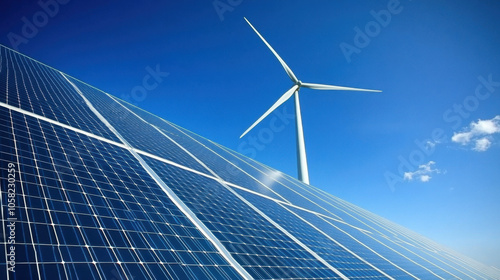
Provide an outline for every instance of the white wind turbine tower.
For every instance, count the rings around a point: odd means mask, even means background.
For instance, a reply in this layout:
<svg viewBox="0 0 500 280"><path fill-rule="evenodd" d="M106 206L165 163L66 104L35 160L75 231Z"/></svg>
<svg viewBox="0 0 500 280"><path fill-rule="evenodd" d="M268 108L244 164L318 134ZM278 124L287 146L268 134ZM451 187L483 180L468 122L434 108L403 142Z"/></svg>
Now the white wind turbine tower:
<svg viewBox="0 0 500 280"><path fill-rule="evenodd" d="M241 138L245 135L268 115L287 100L293 95L295 100L296 128L297 153L298 161L298 179L307 184L309 184L309 177L307 163L305 146L302 123L299 99L299 91L301 87L320 90L347 90L354 91L377 92L382 92L379 90L373 90L338 86L309 83L304 83L299 80L288 66L278 54L256 29L252 25L246 18L244 18L250 26L257 34L272 52L281 64L287 74L294 84L291 88L287 91L256 121L239 137Z"/></svg>

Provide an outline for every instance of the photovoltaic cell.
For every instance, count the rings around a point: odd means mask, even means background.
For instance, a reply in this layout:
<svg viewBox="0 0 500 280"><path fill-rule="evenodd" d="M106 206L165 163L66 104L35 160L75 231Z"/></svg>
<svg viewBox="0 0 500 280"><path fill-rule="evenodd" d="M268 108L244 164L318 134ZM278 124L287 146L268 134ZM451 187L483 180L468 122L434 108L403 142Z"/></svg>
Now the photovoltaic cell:
<svg viewBox="0 0 500 280"><path fill-rule="evenodd" d="M401 255L380 244L376 244L370 236L374 233L365 232L359 229L354 228L351 226L328 219L323 218L317 215L292 207L284 206L285 208L313 224L323 232L334 238L344 246L383 271L396 279L416 279L409 275L415 275L423 279L435 279L435 276L416 264L405 258Z"/></svg>
<svg viewBox="0 0 500 280"><path fill-rule="evenodd" d="M125 139L132 147L152 154L196 170L207 173L206 169L194 160L184 151L165 137L150 125L143 121L111 98L105 93L79 81L71 77L69 78L77 87L99 112Z"/></svg>
<svg viewBox="0 0 500 280"><path fill-rule="evenodd" d="M108 128L93 114L74 90L63 78L59 72L40 63L8 49L0 44L0 80L2 84L0 87L0 102L25 110L94 134L113 140L117 140Z"/></svg>
<svg viewBox="0 0 500 280"><path fill-rule="evenodd" d="M317 211L326 214L335 216L333 213L329 212L313 201L309 197L302 195L306 192L290 188L290 184L286 185L282 183L286 181L282 173L265 167L260 169L253 166L223 149L211 142L195 134L161 119L147 112L141 110L122 101L124 105L149 123L162 129L170 137L175 141L188 150L205 164L219 176L226 181L273 198L290 202L296 205Z"/></svg>
<svg viewBox="0 0 500 280"><path fill-rule="evenodd" d="M469 274L465 274L455 268L457 266L448 259L444 259L441 254L433 253L438 251L437 246L426 246L422 243L417 243L417 240L408 238L405 234L405 230L401 231L402 228L388 221L375 216L367 211L356 206L329 195L323 195L319 204L323 205L328 209L328 207L334 207L331 211L336 213L344 221L351 225L376 233L380 237L383 242L387 242L388 246L396 246L399 252L411 252L412 256L408 257L413 261L418 260L426 262L422 266L426 268L437 266L437 274L440 273L445 277L450 277L450 273L454 277L459 277L462 279L470 279ZM428 256L422 258L420 253L417 254L413 252L415 249ZM318 190L312 187L310 188L311 193L318 192ZM431 243L420 236L420 240ZM392 238L385 238L390 235ZM345 224L340 226L346 227ZM328 203L324 205L323 202Z"/></svg>
<svg viewBox="0 0 500 280"><path fill-rule="evenodd" d="M138 279L150 279L156 277L180 279L192 278L239 279L239 275L222 257L212 245L175 206L132 156L129 152L119 147L87 137L15 112L8 112L2 107L2 123L14 127L16 144L20 147L17 152L22 176L20 190L24 198L19 201L15 211L18 216L17 224L24 234L17 236L16 244L24 246L25 252L16 256L16 279L35 279L39 273L44 279L73 278L108 279L122 277L134 277ZM2 143L12 144L13 135L2 135ZM12 154L1 158L18 163Z"/></svg>
<svg viewBox="0 0 500 280"><path fill-rule="evenodd" d="M152 159L146 159L149 165L153 167L155 171L167 184L193 211L197 216L216 236L233 255L238 262L256 279L293 278L339 278L335 273L326 267L297 244L236 197L219 183L213 180Z"/></svg>
<svg viewBox="0 0 500 280"><path fill-rule="evenodd" d="M181 131L194 140L206 147L219 156L227 159L246 172L253 175L253 177L258 179L263 185L267 186L267 189L257 189L247 188L268 196L269 189L278 194L280 198L283 197L286 201L298 206L313 210L326 215L337 216L334 212L329 211L330 205L326 209L323 204L319 199L303 189L292 183L287 179L288 175L260 164L256 164L250 159L232 153L221 147L191 132L175 126ZM233 166L232 170L238 175L238 170ZM243 184L239 186L245 186Z"/></svg>
<svg viewBox="0 0 500 280"><path fill-rule="evenodd" d="M257 175L260 179L264 174L256 174L250 170L242 170L238 169L238 162L232 162L231 159L224 158L210 150L210 149L187 136L184 130L177 129L177 127L155 116L141 110L124 102L120 102L125 106L147 122L157 127L163 132L198 158L219 176L227 182L242 186L251 190L263 193L276 199L285 199L278 195L253 176Z"/></svg>
<svg viewBox="0 0 500 280"><path fill-rule="evenodd" d="M236 191L254 205L265 212L270 218L274 220L314 251L324 259L350 279L386 279L387 277L359 258L335 242L337 236L329 236L316 229L304 219L299 218L278 203L273 201L241 190Z"/></svg>

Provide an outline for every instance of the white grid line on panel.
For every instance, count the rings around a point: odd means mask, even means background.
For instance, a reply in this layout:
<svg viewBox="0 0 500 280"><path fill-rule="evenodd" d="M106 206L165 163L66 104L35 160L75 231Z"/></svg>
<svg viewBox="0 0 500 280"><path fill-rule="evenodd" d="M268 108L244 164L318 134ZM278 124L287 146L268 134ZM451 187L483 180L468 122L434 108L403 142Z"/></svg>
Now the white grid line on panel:
<svg viewBox="0 0 500 280"><path fill-rule="evenodd" d="M17 75L15 74L15 70L14 70L12 74L13 74L16 90L15 94L17 94L18 103L19 109L21 106L21 101L19 97L19 86L17 79ZM16 69L14 67L14 63L13 59L9 59L11 60L7 60L7 64L8 63L10 62L12 66L7 68L10 69ZM12 57L12 55L9 51L9 55L11 55ZM7 84L8 86L8 82L7 80Z"/></svg>
<svg viewBox="0 0 500 280"><path fill-rule="evenodd" d="M79 129L57 121L25 110L11 105L0 102L0 106L4 107L13 111L15 111L28 116L45 121L49 123L57 125L66 129L68 129L85 135L96 139L125 149L127 148L124 144L118 143L112 140L110 140L101 136Z"/></svg>
<svg viewBox="0 0 500 280"><path fill-rule="evenodd" d="M10 70L9 72L9 67L7 67L5 68L6 74L6 80L5 87L6 97L5 101L8 105L9 93L9 89L8 85ZM1 52L4 51L7 53L7 50L3 49L0 49L0 68L0 72L4 71L2 67L3 67L4 56ZM5 63L8 64L8 61L5 57Z"/></svg>
<svg viewBox="0 0 500 280"><path fill-rule="evenodd" d="M253 191L241 186L223 180L225 184L231 187L262 197L294 208L333 220L337 222L342 223L352 228L363 232L370 233L370 231L352 225L342 220L337 219L318 212L295 205L291 203L276 199L257 192ZM205 177L214 180L219 181L217 177L189 168L158 156L145 152L141 150L134 149L137 153L168 164L182 169Z"/></svg>
<svg viewBox="0 0 500 280"><path fill-rule="evenodd" d="M134 254L136 255L137 259L141 260L139 264L148 263L142 261L140 255L136 251L132 244L126 231L120 223L119 224L121 229L117 229L122 231L130 246L122 248L127 248L133 250ZM98 189L106 203L111 212L113 216L107 216L110 218L118 219L118 215L116 215L115 210L110 203L110 199L105 196L100 187ZM151 221L151 218L148 212L144 208L142 204L137 199L135 195L131 195L137 204ZM114 191L115 190L115 194L118 196L119 200L124 201L124 200L120 192L115 189L112 182L111 182L107 176L104 176ZM157 227L155 223L152 223L155 230L159 233L161 231ZM88 172L94 181L97 181L92 177L92 172L85 166ZM147 243L150 248L152 248L148 241L145 237L143 242ZM153 254L158 257L157 253L153 250ZM142 236L143 236L143 232L137 232ZM145 272L149 273L149 270L145 268ZM113 166L110 164L110 168L114 170ZM131 210L127 204L127 210ZM144 192L141 189L138 190L142 193ZM88 154L93 158L94 158L92 154ZM166 266L162 263L161 264L162 266ZM102 215L99 217L103 217Z"/></svg>
<svg viewBox="0 0 500 280"><path fill-rule="evenodd" d="M236 261L215 236L196 216L163 181L126 140L93 106L90 102L76 86L61 72L59 73L72 85L85 101L88 106L105 125L122 141L126 148L126 149L130 151L148 173L161 187L172 201L200 230L214 245L225 259L237 270L244 279L253 279L243 267Z"/></svg>
<svg viewBox="0 0 500 280"><path fill-rule="evenodd" d="M171 199L177 206L200 230L214 245L218 249L221 254L244 278L249 279L253 279L243 267L237 262L234 259L231 255L225 248L222 244L215 236L196 216L184 203L163 181L142 158L139 154L134 148L130 147L130 149L137 157L141 164L162 188ZM201 175L205 175L206 174L197 171L169 161L167 161L171 164L182 168ZM127 111L129 109L124 107ZM122 140L126 142L125 138ZM116 135L120 138L123 137ZM135 115L132 111L131 113ZM155 156L153 157L160 158ZM145 152L141 152L145 154ZM136 117L140 118L139 116Z"/></svg>
<svg viewBox="0 0 500 280"><path fill-rule="evenodd" d="M17 146L17 142L15 133L14 128L14 123L12 118L12 114L10 114L10 116L12 127L11 126L12 131L14 146L16 154L17 174L18 174L16 178L20 178L18 183L21 187L22 194L23 200L25 206L24 209L28 224L29 234L32 241L32 245L35 258L35 264L37 269L38 275L38 279L41 279L40 272L38 257L36 253L35 243L33 237L33 231L31 226L32 222L30 222L28 210L26 200L26 196L24 192L23 183L21 176L21 169L18 152ZM10 279L10 275L7 269L6 271L7 275L7 279ZM3 205L2 208L2 215L4 218L3 213ZM7 249L7 242L6 244L6 251ZM4 240L8 240L5 237ZM7 219L3 220L7 221Z"/></svg>
<svg viewBox="0 0 500 280"><path fill-rule="evenodd" d="M42 88L41 88L39 83L35 80L38 90L35 90L34 84L33 83L29 76L29 75L25 78L29 81L30 87L35 99L39 101L42 97L46 102L47 100L48 99L44 96ZM31 67L27 68L25 64L18 61L17 60L17 65L24 68L24 71L20 69L21 74L25 73L28 74L28 72L29 68L29 72L33 73L33 69ZM31 108L34 112L34 108L32 103L30 94L27 94L27 97L30 103ZM26 92L28 92L28 89L25 84L24 79L24 75L22 75L24 87ZM44 116L45 114L44 107L40 107L41 110ZM41 75L39 71L44 71L40 69L36 72L39 77ZM52 112L52 115L56 116L53 112L52 108L51 107L47 108ZM15 58L20 60L24 57L17 57ZM30 63L31 60L24 58L26 60ZM41 98L37 95L40 94ZM49 97L53 98L51 96L51 95ZM42 86L46 87L45 85Z"/></svg>
<svg viewBox="0 0 500 280"><path fill-rule="evenodd" d="M329 269L337 273L340 277L344 279L349 279L335 268L332 266L312 250L295 237L266 215L256 207L238 194L232 189L226 185L226 182L200 160L196 157L190 152L181 145L176 142L157 127L149 123L133 112L122 104L119 104L140 119L154 128L165 137L175 144L184 151L209 171L215 178L214 179L222 185L239 199L246 204L252 209L291 239L324 265Z"/></svg>
<svg viewBox="0 0 500 280"><path fill-rule="evenodd" d="M329 210L320 205L314 201L313 201L307 197L286 185L281 182L278 181L273 178L273 179L277 183L281 185L291 191L318 207L329 214L333 217L338 220L342 220L342 218L337 215L333 213ZM246 163L248 166L256 170L265 174L263 171L258 169L242 160L241 157L234 152L229 150L226 148L220 145L209 140L207 141L209 141L220 148L224 150L230 154ZM271 168L260 163L256 162L257 163L263 167L272 172ZM292 183L296 186L302 189L305 189L300 186L296 184L293 182L290 183ZM283 178L290 182L290 181L286 176L283 176ZM317 197L318 198L321 200L321 198ZM189 135L186 136L190 137ZM203 145L202 143L199 144ZM308 185L311 187L313 186ZM254 159L249 159L252 160Z"/></svg>
<svg viewBox="0 0 500 280"><path fill-rule="evenodd" d="M382 235L383 234L376 229L370 226L364 222L353 216L342 209L332 204L320 197L314 194L300 186L296 183L292 181L285 177L286 180L291 183L303 189L309 193L314 196L333 207L345 213L353 218L357 220L369 228ZM344 222L341 223L343 223L352 227L358 228L357 227L348 223ZM322 214L319 215L329 219L333 219L330 217L326 216ZM437 266L436 267L450 274L449 272ZM366 232L370 232L366 230L361 230L366 234ZM333 196L330 193L329 196ZM330 214L331 212L327 210ZM394 241L393 243L397 245ZM237 155L232 154L235 156ZM404 247L401 248L405 249ZM399 253L398 253L398 254L402 255Z"/></svg>
<svg viewBox="0 0 500 280"><path fill-rule="evenodd" d="M387 231L391 234L395 236L399 234L402 235L406 235L406 234L394 228L394 224L391 222L384 219L380 217L375 219L375 220L371 218L363 211L337 198L335 198L338 202L351 211L360 215L360 217L364 217L367 221L371 221L371 222ZM402 246L397 242L387 239L389 241L395 245L400 247L414 255L436 267L441 270L456 277L455 275L433 263L412 251ZM415 244L411 244L401 240L399 241L406 243L411 246L415 248L415 245L421 243L416 240L407 236L411 240L415 241ZM386 235L368 225L367 226L371 228L382 236ZM430 250L427 248L421 244L419 249Z"/></svg>
<svg viewBox="0 0 500 280"><path fill-rule="evenodd" d="M0 102L0 106L4 107L9 109L50 123L82 134L87 136L119 147L124 149L128 149L124 144L113 141L77 128L73 127L34 113ZM228 182L224 181L227 185L274 201L305 211L318 215L326 217L345 224L361 231L370 232L364 229L359 228L336 218L331 217L324 214L289 203L282 201L248 189L244 187ZM188 171L214 180L219 180L213 176L193 169L177 163L141 150L135 148L131 148L137 153L152 158ZM333 216L337 217L336 215Z"/></svg>
<svg viewBox="0 0 500 280"><path fill-rule="evenodd" d="M337 219L342 220L342 218L336 215L315 202L304 196L300 193L294 190L283 184L274 178L270 179L279 184L309 202L325 211ZM211 149L205 145L184 132L175 125L171 125L176 129L183 134L204 147L219 157L225 160L236 168L247 174L248 173L244 171L240 167L235 165L216 152ZM250 165L249 166L257 171L262 173L267 178L271 176L254 167ZM211 143L220 148L224 148L218 144L211 141L207 139ZM241 160L241 158L228 151L228 153ZM267 185L252 177L260 183L268 188ZM288 202L290 205L294 205L296 207L300 207L295 205L287 200L284 201ZM271 173L274 170L267 168ZM163 118L162 120L166 122ZM282 196L278 194L280 197ZM311 211L313 210L308 210Z"/></svg>
<svg viewBox="0 0 500 280"><path fill-rule="evenodd" d="M442 277L436 274L432 271L428 269L420 264L416 262L399 252L390 247L378 240L367 234L363 232L363 234L364 234L375 241L379 243L385 247L399 255L408 260L416 265L421 267L425 270L429 272L437 277L441 279L443 279ZM332 226L338 229L335 225L328 221L322 218L324 221L328 223Z"/></svg>
<svg viewBox="0 0 500 280"><path fill-rule="evenodd" d="M133 150L127 147L130 147L126 141L121 136L93 106L78 88L61 72L60 72L63 77L68 81L81 96L84 100L87 105L90 109L119 139L123 141L125 148L132 152L134 156L137 154L131 151ZM109 240L107 235L103 234L107 241L111 250L117 259L120 259L115 251L115 249ZM119 265L119 266L126 277L129 274L125 270L123 266ZM100 228L103 229L103 227L99 219L96 219L97 223L98 223ZM93 208L94 207L90 207L95 216L97 217L97 214ZM91 204L86 194L84 194L86 198L89 205ZM127 241L132 245L126 234ZM150 272L145 268L146 273ZM137 255L135 251L133 252ZM134 246L129 246L132 247Z"/></svg>
<svg viewBox="0 0 500 280"><path fill-rule="evenodd" d="M76 214L70 210L70 214L72 215L76 222L78 231L81 236L84 243L84 246L89 253L90 258L91 256L92 262L100 278L103 279L101 272L98 268L89 244L87 243L87 239L83 231L82 226L78 225L78 220ZM95 216L96 212L90 207L91 203L86 193L82 192L85 198L87 204L91 209ZM69 202L70 200L66 189L62 188L61 189L65 199L65 202ZM53 129L54 134L62 149L65 150L64 146L61 142L57 133ZM64 185L64 180L60 177L60 173L57 171L58 180ZM65 153L65 157L67 162L71 162L67 156ZM69 168L73 171L73 167L70 164ZM56 165L53 161L54 168L56 168ZM108 244L111 246L109 240L107 240ZM113 251L113 253L116 257L116 252ZM74 143L72 143L72 147L74 148ZM78 152L75 147L75 151ZM100 224L98 220L96 221Z"/></svg>
<svg viewBox="0 0 500 280"><path fill-rule="evenodd" d="M28 209L26 201L26 197L24 192L24 188L22 187L21 187L25 209L24 208L28 223L28 228L30 233L30 237L32 242L33 251L35 258L35 262L38 274L38 278L41 279L40 270L40 264L38 260L38 256L36 250L35 244L33 236L33 231L29 217ZM14 128L14 122L12 118L12 113L10 113L11 122L12 126L12 131L13 137L16 153L16 157L18 166L19 176L21 177L19 156L17 147L17 143L16 136ZM16 80L15 86L16 84L16 93L19 94L17 79L16 75L15 74L14 76ZM7 66L7 73L9 73L9 69ZM21 186L22 186L22 182L20 178L20 182ZM8 88L8 81L7 83L7 90Z"/></svg>
<svg viewBox="0 0 500 280"><path fill-rule="evenodd" d="M339 242L337 241L329 235L324 232L300 216L284 207L281 208L283 208L287 211L291 213L310 226L332 241L345 250L360 260L364 263L368 265L385 276L391 279L395 280L394 278L388 275L383 271L355 253L348 248L343 245Z"/></svg>
<svg viewBox="0 0 500 280"><path fill-rule="evenodd" d="M172 139L158 128L156 126L152 125L155 128L162 134L190 155L204 167L214 176L216 177L218 182L222 185L234 195L252 209L291 239L315 258L328 268L345 280L349 279L338 270L334 267L329 264L329 263L290 233L278 224L259 209L236 192L230 187L226 183L226 182L200 160L179 144Z"/></svg>
<svg viewBox="0 0 500 280"><path fill-rule="evenodd" d="M57 244L57 249L60 255L62 261L64 261L64 259L62 253L60 249L60 244L59 237L55 228L55 224L52 215L48 201L47 195L45 193L43 181L39 166L38 161L36 158L36 152L34 148L33 141L31 137L31 131L30 127L27 122L26 123L26 126L29 139L30 137L31 147L31 151L34 157L35 158L33 158L36 169L37 175L44 200L45 204L54 234ZM66 278L68 278L68 273L66 268L63 264L63 267ZM32 239L33 245L36 241ZM26 118L24 115L25 121L26 121ZM40 120L36 120L39 122L40 124ZM39 273L39 277L41 276ZM42 133L43 134L43 130Z"/></svg>
<svg viewBox="0 0 500 280"><path fill-rule="evenodd" d="M438 254L437 248L436 248L426 240L422 237L414 234L409 233L407 230L381 217L378 217L366 211L343 201L339 202L345 206L345 207L351 209L352 211L369 220L381 227L389 228L395 232L394 235L398 234L404 236L410 240L415 242L415 244L412 244L398 238L400 242L406 243L414 248L416 243L421 246L417 249L425 249L421 251L427 255L436 260L464 274L473 279L476 278L469 275L463 271L459 270L448 263L444 263L442 260L436 259L436 257L427 253L425 250ZM460 278L455 275L449 271L439 266L435 263L423 257L393 241L388 240L395 244L414 254L420 258L455 277ZM461 266L468 271L476 274L476 277L483 277L450 259L447 259L451 262Z"/></svg>
<svg viewBox="0 0 500 280"><path fill-rule="evenodd" d="M324 235L329 239L333 241L340 246L364 262L391 279L394 279L378 268L362 258L343 245L339 242L338 242L332 237L327 234L315 226L311 223L310 223L295 212L291 211L285 207L282 208L284 208L288 211L320 232ZM339 231L341 231L348 236L366 248L372 252L377 255L404 272L413 277L417 280L418 278L402 268L398 266L381 255L371 248L355 238L346 232L336 227ZM331 225L335 227L335 226L331 224Z"/></svg>
<svg viewBox="0 0 500 280"><path fill-rule="evenodd" d="M251 178L256 182L264 187L274 194L279 197L284 201L290 203L287 199L278 193L273 190L250 174L225 158L221 156L204 145L178 129L178 128L172 125L176 129L202 146L206 149L212 152L216 155L241 172ZM159 128L143 119L143 118L139 116L121 103L126 101L117 101L115 97L114 97L109 94L105 93L111 98L113 99L123 107L125 108L147 124L153 127L158 131ZM235 187L255 194L262 195L261 194L229 182L225 182ZM204 174L209 177L212 178L209 174ZM138 107L136 108L143 111L142 109ZM271 199L275 199L267 196L265 196ZM169 125L169 123L162 119L160 120L165 121ZM149 114L150 112L144 111ZM200 175L204 175L201 172ZM128 104L132 106L132 104Z"/></svg>

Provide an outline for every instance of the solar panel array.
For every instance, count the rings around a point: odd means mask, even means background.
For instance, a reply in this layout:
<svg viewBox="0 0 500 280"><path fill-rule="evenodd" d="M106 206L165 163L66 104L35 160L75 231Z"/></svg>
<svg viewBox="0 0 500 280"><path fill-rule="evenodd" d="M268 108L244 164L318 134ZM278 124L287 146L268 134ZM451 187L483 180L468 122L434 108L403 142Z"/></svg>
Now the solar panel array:
<svg viewBox="0 0 500 280"><path fill-rule="evenodd" d="M0 266L0 279L499 279L499 272L448 249L389 221L232 151L114 97L52 68L5 47L0 46L0 121L2 194L0 203L2 219Z"/></svg>

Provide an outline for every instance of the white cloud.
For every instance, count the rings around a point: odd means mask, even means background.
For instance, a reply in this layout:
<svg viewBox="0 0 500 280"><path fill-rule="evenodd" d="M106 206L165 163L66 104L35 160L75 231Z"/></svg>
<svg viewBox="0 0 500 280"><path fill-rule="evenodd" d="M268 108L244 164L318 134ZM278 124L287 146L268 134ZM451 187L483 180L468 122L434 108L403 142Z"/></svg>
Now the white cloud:
<svg viewBox="0 0 500 280"><path fill-rule="evenodd" d="M452 137L452 141L464 145L468 144L470 141L473 133L469 132L456 133L456 131Z"/></svg>
<svg viewBox="0 0 500 280"><path fill-rule="evenodd" d="M499 115L490 120L480 120L479 119L477 123L472 122L471 125L473 129L473 131L477 131L478 133L491 134L495 133L500 132L500 115Z"/></svg>
<svg viewBox="0 0 500 280"><path fill-rule="evenodd" d="M473 149L473 150L481 152L486 151L491 145L491 141L486 137L479 139L475 141L475 146Z"/></svg>
<svg viewBox="0 0 500 280"><path fill-rule="evenodd" d="M492 140L491 134L492 135L500 132L500 115L498 115L493 118L488 120L482 120L480 119L476 122L471 122L468 128L459 133L455 132L451 139L454 142L458 143L462 145L468 145L473 143L473 150L482 152L487 150L491 146Z"/></svg>
<svg viewBox="0 0 500 280"><path fill-rule="evenodd" d="M420 180L423 182L427 182L432 178L428 175L421 175Z"/></svg>
<svg viewBox="0 0 500 280"><path fill-rule="evenodd" d="M434 161L430 161L426 164L420 165L418 169L416 171L412 172L405 172L404 175L404 179L410 181L417 179L421 181L422 182L428 182L432 177L429 175L434 173L438 174L442 172L438 169L433 169L432 167L435 163Z"/></svg>

